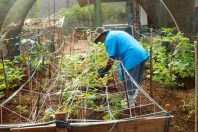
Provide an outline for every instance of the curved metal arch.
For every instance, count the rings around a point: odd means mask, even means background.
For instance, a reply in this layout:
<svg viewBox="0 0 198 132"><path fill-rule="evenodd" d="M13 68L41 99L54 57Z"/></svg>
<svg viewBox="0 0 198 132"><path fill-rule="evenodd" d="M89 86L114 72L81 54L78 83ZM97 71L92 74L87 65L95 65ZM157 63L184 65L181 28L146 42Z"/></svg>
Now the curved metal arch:
<svg viewBox="0 0 198 132"><path fill-rule="evenodd" d="M2 27L5 19L8 13L14 4L17 0L4 0L0 2L0 19L1 17L0 22L0 31Z"/></svg>
<svg viewBox="0 0 198 132"><path fill-rule="evenodd" d="M147 13L149 17L150 18L151 18L154 24L157 25L157 21L155 17L151 17L157 12L151 12L153 11L149 9L155 9L155 7L153 6L157 5L152 3L161 3L167 11L171 17L173 21L174 22L176 27L178 31L180 31L177 21L176 22L175 18L168 7L163 0L152 0L145 2L144 2L141 0L137 0L137 1L144 9ZM150 7L148 10L147 7L148 7L150 6Z"/></svg>
<svg viewBox="0 0 198 132"><path fill-rule="evenodd" d="M12 39L9 38L13 38L13 31L14 31L16 36L19 36L20 36L22 29L24 22L25 19L29 11L34 4L37 0L17 0L17 2L19 2L14 4L22 5L19 10L18 14L21 14L14 20L12 20L12 22L16 21L20 21L21 22L6 33L5 39L9 39L9 43L8 41L6 45L8 52L8 57L9 55L11 60L12 60L16 54L14 53L16 52L14 48L15 44L15 41L19 42L20 38L21 37L17 37L17 39L16 40ZM15 5L11 8L16 8L15 6L17 5ZM9 15L9 14L10 13L6 14Z"/></svg>

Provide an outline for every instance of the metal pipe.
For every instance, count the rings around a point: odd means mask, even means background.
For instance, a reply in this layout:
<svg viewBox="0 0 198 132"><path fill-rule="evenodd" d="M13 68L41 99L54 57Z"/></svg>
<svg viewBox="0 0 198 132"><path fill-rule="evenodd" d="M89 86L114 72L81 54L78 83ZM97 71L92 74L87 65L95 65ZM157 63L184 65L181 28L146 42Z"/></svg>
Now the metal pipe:
<svg viewBox="0 0 198 132"><path fill-rule="evenodd" d="M174 40L171 45L171 58L170 71L170 89L172 89L172 71L173 63L172 65L173 57L173 50Z"/></svg>
<svg viewBox="0 0 198 132"><path fill-rule="evenodd" d="M176 21L171 12L164 2L163 0L160 0L161 4L162 3L169 13L175 24L178 31L180 32L180 30Z"/></svg>
<svg viewBox="0 0 198 132"><path fill-rule="evenodd" d="M153 92L154 94L153 89L153 85L152 87L153 80L152 82L153 72L153 64L152 60L153 62L152 53L152 47L153 33L153 28L151 28L151 37L150 50L150 96L153 97Z"/></svg>
<svg viewBox="0 0 198 132"><path fill-rule="evenodd" d="M196 40L194 43L195 47L194 45L195 55L195 132L198 132L198 74L197 70L198 66L197 68L198 61L197 59L198 53L197 52L198 48L197 50L198 46L197 47L198 43Z"/></svg>

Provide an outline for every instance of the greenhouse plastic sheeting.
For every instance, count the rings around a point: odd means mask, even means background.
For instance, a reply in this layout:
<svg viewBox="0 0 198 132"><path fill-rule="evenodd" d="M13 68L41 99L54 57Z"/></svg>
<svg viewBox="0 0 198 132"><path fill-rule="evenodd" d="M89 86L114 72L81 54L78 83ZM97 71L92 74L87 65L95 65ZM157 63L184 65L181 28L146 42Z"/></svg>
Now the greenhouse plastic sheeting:
<svg viewBox="0 0 198 132"><path fill-rule="evenodd" d="M17 0L0 0L0 19L1 17L0 22L0 30L2 26L5 18L10 9L16 1Z"/></svg>

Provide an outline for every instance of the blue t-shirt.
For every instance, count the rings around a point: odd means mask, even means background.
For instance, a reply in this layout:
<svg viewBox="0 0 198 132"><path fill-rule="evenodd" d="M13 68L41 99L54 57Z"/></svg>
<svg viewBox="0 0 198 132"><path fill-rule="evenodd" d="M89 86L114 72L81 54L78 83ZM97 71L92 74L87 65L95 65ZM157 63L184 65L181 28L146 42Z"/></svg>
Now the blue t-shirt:
<svg viewBox="0 0 198 132"><path fill-rule="evenodd" d="M137 40L127 33L123 31L108 31L106 35L106 39L104 43L109 57L114 56L116 59L117 60L121 59L123 64L127 71L128 71L142 62L146 60L150 57L148 53ZM120 69L119 66L118 69Z"/></svg>

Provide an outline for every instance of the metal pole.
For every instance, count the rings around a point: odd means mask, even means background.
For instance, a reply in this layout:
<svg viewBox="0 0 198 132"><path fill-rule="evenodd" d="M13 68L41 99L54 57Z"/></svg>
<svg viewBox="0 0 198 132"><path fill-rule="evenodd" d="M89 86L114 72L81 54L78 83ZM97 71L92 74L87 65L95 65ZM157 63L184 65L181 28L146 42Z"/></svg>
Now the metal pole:
<svg viewBox="0 0 198 132"><path fill-rule="evenodd" d="M150 50L150 96L153 97L153 88L152 83L153 83L152 79L153 75L153 64L152 60L153 62L152 53L152 47L153 33L153 28L151 28L151 37Z"/></svg>
<svg viewBox="0 0 198 132"><path fill-rule="evenodd" d="M66 0L66 8L67 8L71 7L69 5L69 0Z"/></svg>
<svg viewBox="0 0 198 132"><path fill-rule="evenodd" d="M134 23L133 26L134 24L134 29L136 32L137 28L136 18L137 20L136 15L136 1L134 0L134 5L133 6L134 10L133 15L134 16L136 17L132 19L134 19ZM134 34L136 39L138 39L137 34L137 32L134 33L136 34Z"/></svg>
<svg viewBox="0 0 198 132"><path fill-rule="evenodd" d="M172 71L173 63L172 65L173 55L173 51L174 41L172 41L171 50L171 58L170 71L170 89L172 89Z"/></svg>
<svg viewBox="0 0 198 132"><path fill-rule="evenodd" d="M8 98L9 94L9 88L7 78L6 70L4 65L4 61L3 52L1 49L1 56L3 67L4 76L5 80L6 88L6 95Z"/></svg>
<svg viewBox="0 0 198 132"><path fill-rule="evenodd" d="M95 25L96 27L100 27L102 25L101 22L101 9L100 2L102 1L98 0L95 0L94 6L95 12Z"/></svg>
<svg viewBox="0 0 198 132"><path fill-rule="evenodd" d="M197 52L198 48L197 50L198 46L197 47L198 43L197 41L194 42L195 46L195 97L196 95L195 100L195 132L198 132L198 74L197 70L198 66L197 68L198 61L197 59L198 53Z"/></svg>
<svg viewBox="0 0 198 132"><path fill-rule="evenodd" d="M47 4L48 12L48 17L49 21L48 19L49 25L50 28L51 26L50 13L49 2L49 0L47 0Z"/></svg>
<svg viewBox="0 0 198 132"><path fill-rule="evenodd" d="M37 122L39 109L40 95L42 82L43 72L44 62L45 56L43 55L41 67L41 72L40 76L41 74L40 80L40 84L38 92L39 92L37 100L37 106L36 110L35 119L34 118L35 122Z"/></svg>
<svg viewBox="0 0 198 132"><path fill-rule="evenodd" d="M19 56L19 52L17 44L17 40L15 31L13 31L13 35L15 46L16 56Z"/></svg>
<svg viewBox="0 0 198 132"><path fill-rule="evenodd" d="M90 0L88 0L88 9L89 21L90 27L92 27L91 15L90 6Z"/></svg>
<svg viewBox="0 0 198 132"><path fill-rule="evenodd" d="M103 25L102 18L102 13L101 4L101 0L99 0L99 6L100 18L100 27L104 26Z"/></svg>
<svg viewBox="0 0 198 132"><path fill-rule="evenodd" d="M135 21L135 25L137 28L137 7L136 0L134 0L134 9Z"/></svg>

